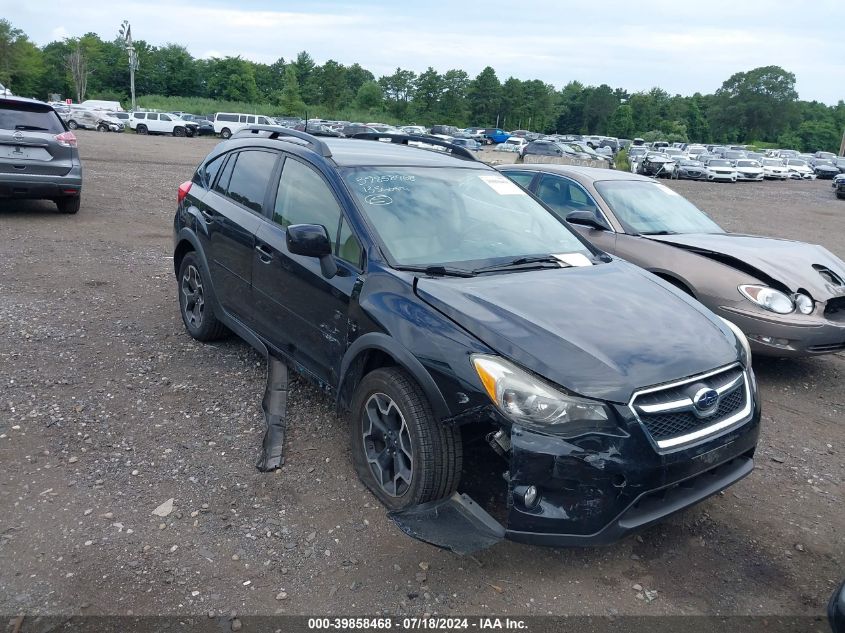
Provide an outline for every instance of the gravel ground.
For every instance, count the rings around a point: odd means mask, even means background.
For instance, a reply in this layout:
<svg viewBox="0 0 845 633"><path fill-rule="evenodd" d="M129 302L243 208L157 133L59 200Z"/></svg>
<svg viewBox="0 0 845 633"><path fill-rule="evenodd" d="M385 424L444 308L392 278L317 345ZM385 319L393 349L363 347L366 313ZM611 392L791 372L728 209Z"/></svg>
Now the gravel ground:
<svg viewBox="0 0 845 633"><path fill-rule="evenodd" d="M60 216L49 203L0 201L0 614L355 614L496 613L519 614L819 614L845 569L844 355L793 361L755 361L763 398L764 423L755 473L725 493L617 545L600 549L545 549L506 542L473 557L459 557L404 537L358 482L350 464L345 427L323 394L300 380L293 381L286 466L276 474L260 475L254 467L263 432L260 404L264 378L264 360L238 339L205 346L187 337L179 317L171 259L171 226L177 187L215 141L78 132L86 177L82 211L76 216ZM818 242L845 258L845 204L834 200L828 181L723 185L666 181L731 229Z"/></svg>

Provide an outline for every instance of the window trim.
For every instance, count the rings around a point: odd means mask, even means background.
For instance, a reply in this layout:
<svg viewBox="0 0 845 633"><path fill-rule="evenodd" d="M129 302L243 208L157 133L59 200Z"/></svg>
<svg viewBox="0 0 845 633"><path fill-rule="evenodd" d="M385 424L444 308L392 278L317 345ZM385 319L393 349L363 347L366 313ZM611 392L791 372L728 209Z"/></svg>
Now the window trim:
<svg viewBox="0 0 845 633"><path fill-rule="evenodd" d="M349 215L346 210L341 197L331 183L317 167L298 156L281 151L281 158L277 170L277 174L274 178L272 186L268 188L267 212L264 216L265 220L283 230L287 230L280 224L275 222L273 218L275 214L275 202L281 182L281 178L288 160L295 161L314 172L323 182L335 200L340 211L340 216L333 245L333 257L358 272L363 272L366 266L367 249L365 241L361 239L360 234L356 231L353 223L349 221ZM339 257L340 246L339 242L342 223L347 224L352 235L357 239L361 252L360 261L356 264Z"/></svg>

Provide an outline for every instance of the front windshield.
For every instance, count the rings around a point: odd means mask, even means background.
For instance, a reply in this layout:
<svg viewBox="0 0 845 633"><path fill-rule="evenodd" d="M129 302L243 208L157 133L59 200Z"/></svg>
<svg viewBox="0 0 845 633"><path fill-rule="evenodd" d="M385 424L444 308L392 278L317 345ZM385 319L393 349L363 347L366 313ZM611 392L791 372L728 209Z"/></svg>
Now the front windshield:
<svg viewBox="0 0 845 633"><path fill-rule="evenodd" d="M730 161L721 159L718 159L714 160L710 160L708 163L709 166L718 166L722 167L731 166L731 165Z"/></svg>
<svg viewBox="0 0 845 633"><path fill-rule="evenodd" d="M782 166L783 164L780 160L776 159L765 159L762 161L764 166Z"/></svg>
<svg viewBox="0 0 845 633"><path fill-rule="evenodd" d="M787 164L791 166L807 166L806 162L802 160L796 159L792 159L787 161Z"/></svg>
<svg viewBox="0 0 845 633"><path fill-rule="evenodd" d="M738 161L737 162L737 166L742 167L757 167L761 166L756 162L758 161L750 160L740 160Z"/></svg>
<svg viewBox="0 0 845 633"><path fill-rule="evenodd" d="M724 233L720 227L690 202L670 188L656 182L637 180L607 180L595 182L595 186L617 218L629 231L641 234Z"/></svg>
<svg viewBox="0 0 845 633"><path fill-rule="evenodd" d="M431 266L447 266L470 269L477 267L479 263L504 258L579 252L589 254L589 249L564 225L522 189L504 176L491 170L448 167L360 167L343 170L343 177L349 190L396 265Z"/></svg>

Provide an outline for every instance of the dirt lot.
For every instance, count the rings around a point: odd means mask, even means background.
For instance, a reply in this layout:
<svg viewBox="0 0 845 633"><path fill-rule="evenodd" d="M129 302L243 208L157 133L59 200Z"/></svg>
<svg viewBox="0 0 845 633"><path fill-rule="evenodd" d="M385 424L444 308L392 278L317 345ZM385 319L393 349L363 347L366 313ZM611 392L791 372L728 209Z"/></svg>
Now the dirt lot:
<svg viewBox="0 0 845 633"><path fill-rule="evenodd" d="M287 465L276 475L259 475L254 466L262 436L263 359L238 339L205 346L187 337L179 318L171 259L171 227L177 188L215 141L79 132L86 179L82 211L76 216L59 216L50 203L0 203L0 614L209 614L372 614L477 613L528 614L819 614L845 570L845 388L845 355L794 361L754 361L762 391L764 424L755 473L726 492L633 538L604 549L554 550L504 543L473 557L458 557L404 537L356 478L348 458L346 431L326 396L300 380L293 385ZM828 181L723 185L667 181L731 230L763 233L820 243L845 258L845 203L835 201ZM172 497L176 508L164 519L151 512ZM657 592L651 602L634 585Z"/></svg>

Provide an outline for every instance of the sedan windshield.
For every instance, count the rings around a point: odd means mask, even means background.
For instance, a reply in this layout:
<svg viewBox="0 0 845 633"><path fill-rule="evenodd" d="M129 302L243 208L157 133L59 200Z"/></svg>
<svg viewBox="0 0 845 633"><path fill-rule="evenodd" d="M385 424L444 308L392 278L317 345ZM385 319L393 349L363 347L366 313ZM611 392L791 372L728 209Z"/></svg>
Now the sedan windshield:
<svg viewBox="0 0 845 633"><path fill-rule="evenodd" d="M710 166L723 167L728 167L732 166L731 162L727 160L719 159L711 160L707 163L709 167Z"/></svg>
<svg viewBox="0 0 845 633"><path fill-rule="evenodd" d="M751 160L740 160L736 162L738 167L751 167L753 168L760 167L760 165L757 161Z"/></svg>
<svg viewBox="0 0 845 633"><path fill-rule="evenodd" d="M656 182L636 180L610 180L596 182L595 186L617 218L629 232L644 234L721 233L725 232L717 224L686 199L671 189Z"/></svg>
<svg viewBox="0 0 845 633"><path fill-rule="evenodd" d="M449 265L470 270L481 262L506 258L579 252L590 255L589 248L531 196L504 176L489 170L446 167L358 167L344 170L343 176L347 186L396 265L433 266Z"/></svg>

